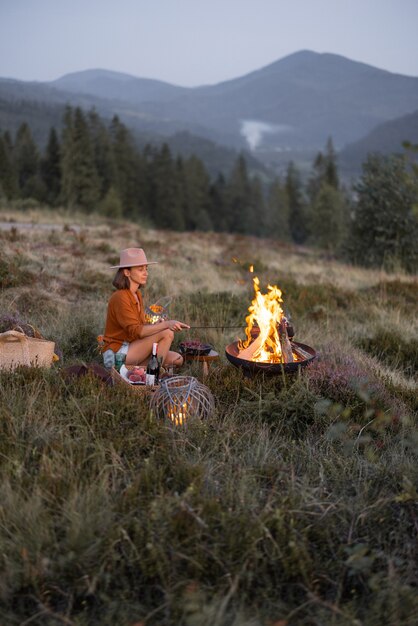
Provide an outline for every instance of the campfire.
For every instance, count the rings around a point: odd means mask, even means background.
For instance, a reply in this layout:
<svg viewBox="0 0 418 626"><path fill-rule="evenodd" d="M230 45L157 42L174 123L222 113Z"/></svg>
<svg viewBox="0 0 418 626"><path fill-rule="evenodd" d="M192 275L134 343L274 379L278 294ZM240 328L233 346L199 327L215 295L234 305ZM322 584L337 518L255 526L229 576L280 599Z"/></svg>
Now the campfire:
<svg viewBox="0 0 418 626"><path fill-rule="evenodd" d="M254 297L248 309L249 313L246 318L247 325L245 331L246 339L235 342L226 347L226 356L234 365L248 369L253 372L261 370L280 371L283 366L286 371L296 371L301 365L305 365L315 358L316 352L309 346L293 341L293 330L284 312L282 292L277 286L268 285L266 294L261 292L258 277L253 277Z"/></svg>

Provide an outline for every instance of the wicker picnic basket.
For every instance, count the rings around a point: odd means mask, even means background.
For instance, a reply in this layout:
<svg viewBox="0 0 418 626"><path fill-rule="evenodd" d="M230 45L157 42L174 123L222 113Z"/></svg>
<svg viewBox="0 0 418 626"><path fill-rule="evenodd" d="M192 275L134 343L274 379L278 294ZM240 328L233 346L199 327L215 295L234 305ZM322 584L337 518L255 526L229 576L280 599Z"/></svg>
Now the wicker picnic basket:
<svg viewBox="0 0 418 626"><path fill-rule="evenodd" d="M7 369L12 370L21 365L43 367L50 367L53 363L55 343L46 339L35 337L29 337L23 333L16 330L10 330L0 334L0 369Z"/></svg>
<svg viewBox="0 0 418 626"><path fill-rule="evenodd" d="M127 381L113 366L110 371L111 376L115 384L116 383L120 383L124 385L129 387L134 393L138 393L142 394L153 393L160 386L148 386L144 384L132 384ZM136 366L130 365L124 366L129 370L133 369Z"/></svg>

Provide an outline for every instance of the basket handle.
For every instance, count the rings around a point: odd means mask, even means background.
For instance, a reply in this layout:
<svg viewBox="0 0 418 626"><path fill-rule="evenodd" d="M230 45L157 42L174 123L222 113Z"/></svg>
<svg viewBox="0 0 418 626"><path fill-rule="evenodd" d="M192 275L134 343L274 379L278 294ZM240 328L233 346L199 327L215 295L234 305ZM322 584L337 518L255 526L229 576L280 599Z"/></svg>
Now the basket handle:
<svg viewBox="0 0 418 626"><path fill-rule="evenodd" d="M23 333L14 330L10 330L0 334L0 343L19 342L21 346L24 363L26 365L30 365L30 356L29 351L28 340L27 336Z"/></svg>
<svg viewBox="0 0 418 626"><path fill-rule="evenodd" d="M27 324L32 330L34 334L34 338L40 339L44 339L43 335L41 333L37 328L30 324Z"/></svg>
<svg viewBox="0 0 418 626"><path fill-rule="evenodd" d="M43 335L40 332L37 328L32 325L28 323L25 325L32 329L34 338L40 339L44 339ZM18 326L14 326L13 330L17 330L22 333L26 336L26 334L23 329L22 327L17 325Z"/></svg>

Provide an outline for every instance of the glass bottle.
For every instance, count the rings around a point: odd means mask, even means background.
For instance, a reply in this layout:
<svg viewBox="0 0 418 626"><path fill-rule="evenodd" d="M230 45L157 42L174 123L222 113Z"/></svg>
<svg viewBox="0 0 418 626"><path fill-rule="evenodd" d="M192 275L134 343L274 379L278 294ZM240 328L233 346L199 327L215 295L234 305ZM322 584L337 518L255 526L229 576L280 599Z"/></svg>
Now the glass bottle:
<svg viewBox="0 0 418 626"><path fill-rule="evenodd" d="M119 373L123 364L124 365L126 357L126 354L118 353L116 353L115 356L115 368Z"/></svg>
<svg viewBox="0 0 418 626"><path fill-rule="evenodd" d="M158 384L159 378L160 367L157 355L158 349L158 343L153 343L152 354L147 366L146 373L146 385L152 386Z"/></svg>

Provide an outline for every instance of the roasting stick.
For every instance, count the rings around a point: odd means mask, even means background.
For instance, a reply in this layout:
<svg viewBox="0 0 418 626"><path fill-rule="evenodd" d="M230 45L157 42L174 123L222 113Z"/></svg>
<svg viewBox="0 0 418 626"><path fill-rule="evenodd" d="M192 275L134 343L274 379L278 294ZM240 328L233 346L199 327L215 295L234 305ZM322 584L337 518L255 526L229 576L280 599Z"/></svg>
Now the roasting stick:
<svg viewBox="0 0 418 626"><path fill-rule="evenodd" d="M221 326L190 326L189 329L184 329L184 330L205 329L218 329L222 330L227 329L242 329L247 327L245 326L229 326L223 325Z"/></svg>

